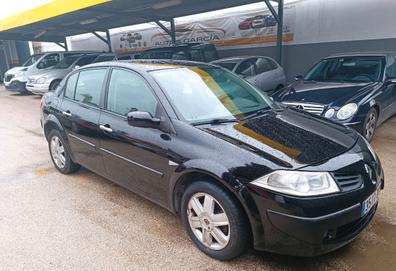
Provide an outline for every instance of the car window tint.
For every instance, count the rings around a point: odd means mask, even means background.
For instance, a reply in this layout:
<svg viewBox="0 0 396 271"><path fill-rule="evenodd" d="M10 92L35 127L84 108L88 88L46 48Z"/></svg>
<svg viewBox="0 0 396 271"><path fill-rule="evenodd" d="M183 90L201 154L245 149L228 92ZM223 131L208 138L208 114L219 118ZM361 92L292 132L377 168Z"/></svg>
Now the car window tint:
<svg viewBox="0 0 396 271"><path fill-rule="evenodd" d="M270 63L269 59L265 58L257 58L256 62L256 66L257 74L258 74L270 71L276 69L276 66L274 69L274 66Z"/></svg>
<svg viewBox="0 0 396 271"><path fill-rule="evenodd" d="M39 69L43 69L51 67L55 65L60 62L60 58L59 54L50 54L46 56L37 64L37 68Z"/></svg>
<svg viewBox="0 0 396 271"><path fill-rule="evenodd" d="M71 99L74 99L74 96L76 84L78 76L79 73L74 73L74 74L70 76L68 80L66 85L65 92L64 96Z"/></svg>
<svg viewBox="0 0 396 271"><path fill-rule="evenodd" d="M175 60L188 60L188 58L186 54L184 53L186 52L180 51L179 52L175 52L172 56L172 59Z"/></svg>
<svg viewBox="0 0 396 271"><path fill-rule="evenodd" d="M106 69L93 69L91 70L87 70L81 71L78 80L76 88L75 100L89 105L95 106L99 106L100 98L102 87L106 74Z"/></svg>
<svg viewBox="0 0 396 271"><path fill-rule="evenodd" d="M93 56L89 56L83 57L77 61L76 66L82 67L83 66L90 64L96 59L97 55L91 55Z"/></svg>
<svg viewBox="0 0 396 271"><path fill-rule="evenodd" d="M210 62L218 59L218 54L216 49L214 48L212 48L208 47L210 48L206 48L203 50L204 60L206 62Z"/></svg>
<svg viewBox="0 0 396 271"><path fill-rule="evenodd" d="M198 49L192 49L191 51L190 49L191 60L194 61L202 61L201 51Z"/></svg>
<svg viewBox="0 0 396 271"><path fill-rule="evenodd" d="M121 56L116 59L120 60L131 60L132 59L131 56L127 55L129 56Z"/></svg>
<svg viewBox="0 0 396 271"><path fill-rule="evenodd" d="M389 64L389 65L387 69L387 76L388 78L392 78L392 79L396 78L396 60L395 56L393 56L389 58L390 63Z"/></svg>
<svg viewBox="0 0 396 271"><path fill-rule="evenodd" d="M251 60L245 60L238 66L235 72L237 74L242 75L246 77L252 76L255 75L255 65L253 61Z"/></svg>
<svg viewBox="0 0 396 271"><path fill-rule="evenodd" d="M107 110L122 115L126 115L132 111L138 111L149 112L152 116L156 116L157 101L150 87L146 83L142 77L132 72L118 69L114 69L111 76L108 93Z"/></svg>

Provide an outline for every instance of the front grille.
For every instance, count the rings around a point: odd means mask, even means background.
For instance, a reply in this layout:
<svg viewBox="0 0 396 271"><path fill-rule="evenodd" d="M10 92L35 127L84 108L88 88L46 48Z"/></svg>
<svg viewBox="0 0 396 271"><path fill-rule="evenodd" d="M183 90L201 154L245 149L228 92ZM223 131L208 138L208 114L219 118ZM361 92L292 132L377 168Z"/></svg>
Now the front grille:
<svg viewBox="0 0 396 271"><path fill-rule="evenodd" d="M291 107L307 111L308 112L316 115L320 115L323 113L325 106L320 104L304 103L285 102L282 103L284 104Z"/></svg>
<svg viewBox="0 0 396 271"><path fill-rule="evenodd" d="M333 175L338 184L341 189L342 192L347 192L355 190L361 188L363 184L363 178L361 174L351 173L334 173Z"/></svg>
<svg viewBox="0 0 396 271"><path fill-rule="evenodd" d="M32 83L31 84L35 82L35 78L29 78L28 81L28 83Z"/></svg>
<svg viewBox="0 0 396 271"><path fill-rule="evenodd" d="M14 75L10 74L12 75L6 75L5 80L7 82L11 81L14 77Z"/></svg>

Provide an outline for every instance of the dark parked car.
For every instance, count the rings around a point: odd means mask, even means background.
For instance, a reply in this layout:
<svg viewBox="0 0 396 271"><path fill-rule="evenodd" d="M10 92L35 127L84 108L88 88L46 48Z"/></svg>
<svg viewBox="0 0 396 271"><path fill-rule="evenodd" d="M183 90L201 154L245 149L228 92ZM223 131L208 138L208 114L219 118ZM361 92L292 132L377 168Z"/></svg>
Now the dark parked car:
<svg viewBox="0 0 396 271"><path fill-rule="evenodd" d="M185 60L205 62L209 62L219 59L217 50L214 45L210 44L194 43L190 43L188 44L181 44L173 46L165 47L150 49L145 51L141 54L140 59L164 59L181 60Z"/></svg>
<svg viewBox="0 0 396 271"><path fill-rule="evenodd" d="M47 93L42 100L42 123L52 159L56 168L63 174L73 173L81 165L147 198L180 216L190 237L200 250L216 259L227 260L239 255L252 245L257 249L289 254L306 256L322 254L345 245L354 239L369 223L377 210L379 189L383 188L384 178L379 159L365 139L347 127L291 108L279 107L263 94L235 74L218 67L201 63L162 61L139 62L130 63L118 62L88 65L69 74L55 92Z"/></svg>
<svg viewBox="0 0 396 271"><path fill-rule="evenodd" d="M309 71L306 76L300 78L282 90L273 95L274 99L285 104L303 109L311 113L319 115L354 128L370 141L374 134L376 127L396 113L396 53L356 53L352 54L343 54L331 56L322 60Z"/></svg>

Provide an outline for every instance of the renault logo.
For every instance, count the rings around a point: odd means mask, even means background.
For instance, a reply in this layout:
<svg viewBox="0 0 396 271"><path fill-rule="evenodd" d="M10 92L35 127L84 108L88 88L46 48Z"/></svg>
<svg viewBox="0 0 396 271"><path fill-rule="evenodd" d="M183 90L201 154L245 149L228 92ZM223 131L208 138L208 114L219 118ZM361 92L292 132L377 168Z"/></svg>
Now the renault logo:
<svg viewBox="0 0 396 271"><path fill-rule="evenodd" d="M366 163L365 165L365 169L367 173L369 176L369 177L373 184L377 184L375 183L377 182L375 174L371 168Z"/></svg>

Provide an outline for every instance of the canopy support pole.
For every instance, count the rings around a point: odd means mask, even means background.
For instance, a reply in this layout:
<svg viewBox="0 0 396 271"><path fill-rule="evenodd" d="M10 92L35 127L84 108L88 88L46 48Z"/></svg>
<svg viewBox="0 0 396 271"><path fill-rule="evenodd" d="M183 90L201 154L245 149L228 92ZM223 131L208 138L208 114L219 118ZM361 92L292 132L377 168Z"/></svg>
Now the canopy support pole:
<svg viewBox="0 0 396 271"><path fill-rule="evenodd" d="M158 21L155 21L156 24L171 37L171 42L174 46L176 43L176 33L175 22L174 18L171 18L169 21L170 25L170 29L165 26L164 24L157 20Z"/></svg>
<svg viewBox="0 0 396 271"><path fill-rule="evenodd" d="M92 32L92 34L96 36L99 39L108 45L108 51L111 53L112 52L111 39L110 35L109 30L106 30L106 38L103 37L95 31Z"/></svg>
<svg viewBox="0 0 396 271"><path fill-rule="evenodd" d="M284 0L276 0L275 2L279 3L278 4L278 10L276 13L275 9L270 2L270 0L263 0L266 4L272 15L273 15L277 22L277 45L276 43L277 49L277 60L280 65L283 65L283 36L284 8Z"/></svg>

